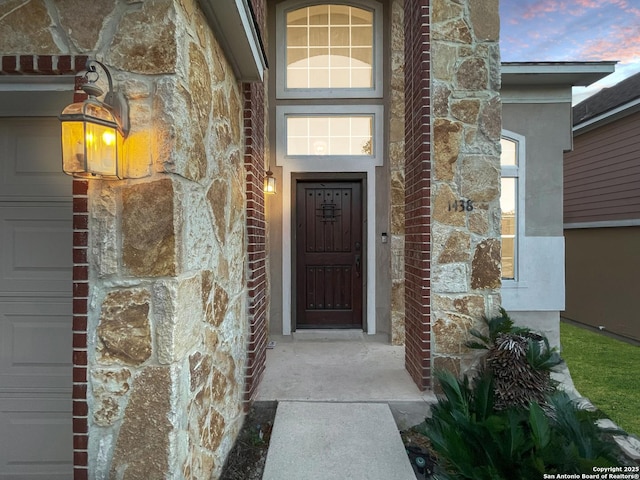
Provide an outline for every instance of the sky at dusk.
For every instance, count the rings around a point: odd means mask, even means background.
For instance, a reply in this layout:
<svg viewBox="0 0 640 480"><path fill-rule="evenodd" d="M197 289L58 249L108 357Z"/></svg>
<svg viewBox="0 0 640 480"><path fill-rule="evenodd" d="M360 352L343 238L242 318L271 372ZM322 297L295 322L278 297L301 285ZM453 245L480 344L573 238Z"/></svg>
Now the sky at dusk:
<svg viewBox="0 0 640 480"><path fill-rule="evenodd" d="M500 0L501 26L501 56L503 62L550 61L618 61L615 72L587 89L574 88L574 103L606 86L610 86L640 71L640 0Z"/></svg>

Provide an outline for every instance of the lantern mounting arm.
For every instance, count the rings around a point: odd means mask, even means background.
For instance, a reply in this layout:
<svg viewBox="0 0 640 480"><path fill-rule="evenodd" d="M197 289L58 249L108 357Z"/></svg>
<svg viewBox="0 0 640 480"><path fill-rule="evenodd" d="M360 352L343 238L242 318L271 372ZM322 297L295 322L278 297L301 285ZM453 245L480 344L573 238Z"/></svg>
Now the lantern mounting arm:
<svg viewBox="0 0 640 480"><path fill-rule="evenodd" d="M106 76L108 84L108 90L102 102L113 114L116 119L120 131L125 139L130 131L129 118L129 108L125 96L120 92L116 92L113 88L113 83L111 74L105 65L99 61L89 59L86 64L86 72L84 76L88 81L81 88L90 96L96 97L103 94L102 89L95 84L99 77L99 74L96 68L96 65L100 66ZM96 78L90 81L88 77L90 73L96 74Z"/></svg>

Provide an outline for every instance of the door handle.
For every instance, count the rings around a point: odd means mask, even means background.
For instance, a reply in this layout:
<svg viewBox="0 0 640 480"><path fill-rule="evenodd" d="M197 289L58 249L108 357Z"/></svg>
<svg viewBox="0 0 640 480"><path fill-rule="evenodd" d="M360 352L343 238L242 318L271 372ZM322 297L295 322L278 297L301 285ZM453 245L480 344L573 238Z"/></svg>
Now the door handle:
<svg viewBox="0 0 640 480"><path fill-rule="evenodd" d="M360 277L361 269L361 257L359 254L355 256L355 260L356 274L357 277Z"/></svg>

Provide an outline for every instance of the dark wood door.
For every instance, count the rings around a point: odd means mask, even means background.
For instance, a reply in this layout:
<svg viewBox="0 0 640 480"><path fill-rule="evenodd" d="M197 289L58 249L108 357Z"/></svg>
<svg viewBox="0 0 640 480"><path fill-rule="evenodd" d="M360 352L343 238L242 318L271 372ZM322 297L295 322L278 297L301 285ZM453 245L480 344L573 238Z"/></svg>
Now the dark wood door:
<svg viewBox="0 0 640 480"><path fill-rule="evenodd" d="M296 328L363 328L362 308L364 261L362 239L362 184L356 181L306 182L298 181L296 190Z"/></svg>

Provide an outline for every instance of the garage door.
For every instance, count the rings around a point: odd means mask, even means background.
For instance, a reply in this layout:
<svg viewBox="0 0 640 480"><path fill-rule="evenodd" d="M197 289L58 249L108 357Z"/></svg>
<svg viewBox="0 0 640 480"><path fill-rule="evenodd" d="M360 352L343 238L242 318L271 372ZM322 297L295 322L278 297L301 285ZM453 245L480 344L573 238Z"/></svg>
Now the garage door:
<svg viewBox="0 0 640 480"><path fill-rule="evenodd" d="M68 479L72 477L72 428L71 424L72 354L72 308L71 303L72 249L72 226L71 179L61 173L60 126L57 118L44 116L17 117L8 115L0 109L0 479ZM37 111L30 109L29 115L38 115Z"/></svg>

